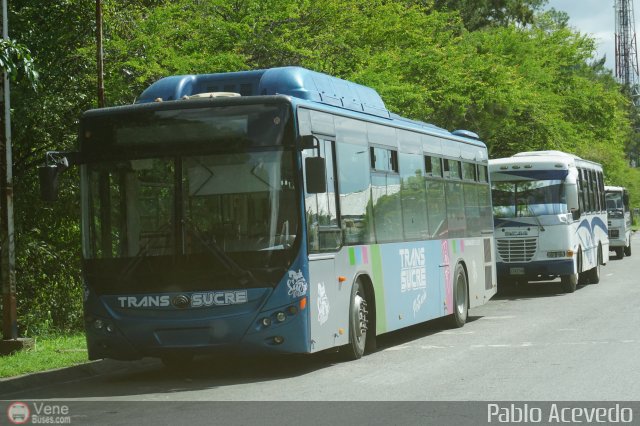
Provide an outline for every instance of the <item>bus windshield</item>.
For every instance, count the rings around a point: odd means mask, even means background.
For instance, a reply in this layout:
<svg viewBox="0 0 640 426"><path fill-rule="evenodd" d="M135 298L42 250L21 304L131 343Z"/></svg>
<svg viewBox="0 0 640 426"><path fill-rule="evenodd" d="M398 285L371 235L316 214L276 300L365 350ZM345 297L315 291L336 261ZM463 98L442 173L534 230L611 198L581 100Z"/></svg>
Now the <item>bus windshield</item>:
<svg viewBox="0 0 640 426"><path fill-rule="evenodd" d="M619 218L623 217L624 213L623 194L620 192L607 191L605 196L606 200L607 212L610 218Z"/></svg>
<svg viewBox="0 0 640 426"><path fill-rule="evenodd" d="M512 181L492 182L492 188L493 210L495 217L502 218L527 217L562 214L568 212L565 193L565 187L563 181L559 180L533 180L529 181Z"/></svg>
<svg viewBox="0 0 640 426"><path fill-rule="evenodd" d="M89 162L83 169L84 201L84 247L85 267L93 286L97 285L104 293L115 292L115 287L160 291L182 281L179 290L229 288L253 284L250 279L260 275L260 282L274 285L294 256L293 247L299 234L299 208L296 201L295 151L276 140L262 140L258 143L224 144L224 138L219 136L220 140L205 150L186 147L183 154L167 145L160 147L149 146L128 156L122 152L115 158ZM217 276L215 282L196 284L203 276ZM146 129L141 134L154 134L152 130ZM209 139L216 139L216 134L211 134Z"/></svg>

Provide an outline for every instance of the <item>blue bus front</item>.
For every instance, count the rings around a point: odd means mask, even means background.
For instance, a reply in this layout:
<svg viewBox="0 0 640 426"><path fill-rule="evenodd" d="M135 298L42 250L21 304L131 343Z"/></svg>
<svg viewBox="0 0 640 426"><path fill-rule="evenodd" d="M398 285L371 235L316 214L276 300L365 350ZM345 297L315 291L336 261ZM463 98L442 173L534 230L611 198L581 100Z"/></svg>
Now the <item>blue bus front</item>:
<svg viewBox="0 0 640 426"><path fill-rule="evenodd" d="M90 111L83 117L80 134L82 202L83 268L85 287L85 316L89 358L137 359L146 356L160 357L235 349L286 352L309 352L306 251L303 244L299 168L291 104L282 96L245 99L176 101Z"/></svg>

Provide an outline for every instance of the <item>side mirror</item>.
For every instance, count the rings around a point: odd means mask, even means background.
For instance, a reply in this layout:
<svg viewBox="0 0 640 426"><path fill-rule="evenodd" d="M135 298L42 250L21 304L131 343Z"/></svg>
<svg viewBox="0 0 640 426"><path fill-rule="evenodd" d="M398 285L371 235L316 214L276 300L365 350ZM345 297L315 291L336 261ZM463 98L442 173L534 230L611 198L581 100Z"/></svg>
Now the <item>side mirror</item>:
<svg viewBox="0 0 640 426"><path fill-rule="evenodd" d="M305 173L306 189L307 193L312 194L322 193L326 192L326 168L325 159L321 157L309 157L305 159Z"/></svg>
<svg viewBox="0 0 640 426"><path fill-rule="evenodd" d="M58 165L46 165L38 167L39 171L40 194L43 201L49 202L53 202L57 201L58 195L58 183L59 169Z"/></svg>
<svg viewBox="0 0 640 426"><path fill-rule="evenodd" d="M581 213L580 209L571 209L572 218L573 220L577 220L581 217Z"/></svg>
<svg viewBox="0 0 640 426"><path fill-rule="evenodd" d="M42 199L47 202L53 202L57 201L58 195L58 178L60 173L69 167L69 161L66 155L67 153L52 151L46 153L46 165L38 167L39 171L40 194Z"/></svg>

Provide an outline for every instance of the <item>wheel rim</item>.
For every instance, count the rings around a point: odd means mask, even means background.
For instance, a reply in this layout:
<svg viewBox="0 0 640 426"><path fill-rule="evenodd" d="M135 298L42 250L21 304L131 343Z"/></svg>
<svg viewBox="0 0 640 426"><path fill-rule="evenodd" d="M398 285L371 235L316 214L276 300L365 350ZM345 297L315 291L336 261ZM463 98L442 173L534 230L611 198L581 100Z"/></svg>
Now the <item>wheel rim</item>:
<svg viewBox="0 0 640 426"><path fill-rule="evenodd" d="M368 327L368 314L367 305L366 301L360 292L361 291L357 291L355 297L354 302L356 309L354 310L357 316L355 323L355 334L358 340L362 340L366 335Z"/></svg>

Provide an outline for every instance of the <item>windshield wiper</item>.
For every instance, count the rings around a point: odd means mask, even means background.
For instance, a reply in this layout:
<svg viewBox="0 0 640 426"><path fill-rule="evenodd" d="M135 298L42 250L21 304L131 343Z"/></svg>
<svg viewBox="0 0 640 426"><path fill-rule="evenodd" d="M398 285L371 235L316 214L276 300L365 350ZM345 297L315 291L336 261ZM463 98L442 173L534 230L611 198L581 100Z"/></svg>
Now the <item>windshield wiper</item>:
<svg viewBox="0 0 640 426"><path fill-rule="evenodd" d="M528 203L525 204L525 205L528 211L531 215L536 221L539 227L540 232L545 231L545 229L538 217L533 211Z"/></svg>
<svg viewBox="0 0 640 426"><path fill-rule="evenodd" d="M134 256L129 260L123 269L119 280L123 281L127 280L131 274L139 265L152 247L152 243L153 239L149 238L138 250ZM154 233L159 233L161 234L166 231L171 227L170 223L165 223L158 228Z"/></svg>
<svg viewBox="0 0 640 426"><path fill-rule="evenodd" d="M192 222L188 222L190 226L184 226L185 231L186 230L196 237L201 244L222 263L241 284L245 287L250 283L256 284L258 281L250 271L243 268L222 249L220 247L214 238L208 241L204 238L201 231ZM183 225L186 225L187 220L183 220Z"/></svg>

